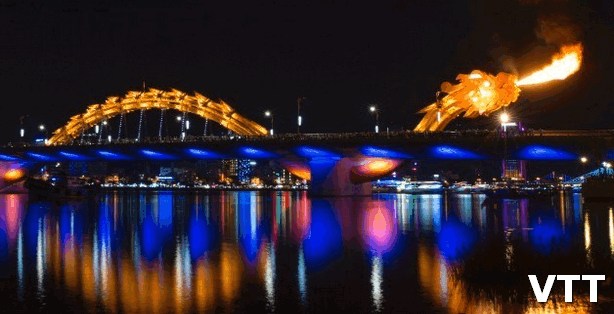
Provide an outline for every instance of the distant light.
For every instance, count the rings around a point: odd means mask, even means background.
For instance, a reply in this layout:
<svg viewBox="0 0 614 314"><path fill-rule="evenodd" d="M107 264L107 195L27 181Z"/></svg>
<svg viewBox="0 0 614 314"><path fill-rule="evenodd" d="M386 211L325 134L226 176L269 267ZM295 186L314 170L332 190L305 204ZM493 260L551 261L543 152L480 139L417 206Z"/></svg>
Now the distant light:
<svg viewBox="0 0 614 314"><path fill-rule="evenodd" d="M102 122L103 125L107 125L108 123L106 120Z"/></svg>
<svg viewBox="0 0 614 314"><path fill-rule="evenodd" d="M22 127L20 130L20 137L22 137L23 138L25 134L25 131Z"/></svg>
<svg viewBox="0 0 614 314"><path fill-rule="evenodd" d="M111 134L110 136L109 134L107 138L108 142L111 142L112 140Z"/></svg>
<svg viewBox="0 0 614 314"><path fill-rule="evenodd" d="M178 115L176 118L177 121L181 121L182 119L182 117Z"/></svg>
<svg viewBox="0 0 614 314"><path fill-rule="evenodd" d="M186 126L186 130L189 130L190 128L190 121L189 120L186 120L185 124L186 122L185 128Z"/></svg>
<svg viewBox="0 0 614 314"><path fill-rule="evenodd" d="M271 115L271 113L268 109L267 112L266 110L264 114L265 116L266 117L270 117Z"/></svg>
<svg viewBox="0 0 614 314"><path fill-rule="evenodd" d="M40 131L44 131L45 130L45 126L42 124L40 125L38 126L40 127L38 127Z"/></svg>
<svg viewBox="0 0 614 314"><path fill-rule="evenodd" d="M505 123L509 122L510 118L507 112L503 112L500 116L499 118L500 118L501 123Z"/></svg>
<svg viewBox="0 0 614 314"><path fill-rule="evenodd" d="M100 130L98 129L100 129L99 125L95 125L95 133L98 134Z"/></svg>
<svg viewBox="0 0 614 314"><path fill-rule="evenodd" d="M586 163L588 160L588 158L584 156L583 155L580 159L580 160L582 163Z"/></svg>
<svg viewBox="0 0 614 314"><path fill-rule="evenodd" d="M252 161L249 162L249 165L253 166L257 165L257 162L252 160Z"/></svg>
<svg viewBox="0 0 614 314"><path fill-rule="evenodd" d="M370 106L369 109L370 112L374 112L378 109L374 106Z"/></svg>

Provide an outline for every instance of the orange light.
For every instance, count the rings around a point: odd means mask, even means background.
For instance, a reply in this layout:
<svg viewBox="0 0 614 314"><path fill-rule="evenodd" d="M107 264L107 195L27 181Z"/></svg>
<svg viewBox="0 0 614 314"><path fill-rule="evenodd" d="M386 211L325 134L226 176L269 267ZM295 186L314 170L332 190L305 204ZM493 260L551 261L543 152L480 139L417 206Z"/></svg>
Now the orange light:
<svg viewBox="0 0 614 314"><path fill-rule="evenodd" d="M310 169L308 165L300 162L290 161L280 161L281 165L285 168L293 175L301 179L306 180L311 180L311 173Z"/></svg>
<svg viewBox="0 0 614 314"><path fill-rule="evenodd" d="M413 130L418 132L437 131L443 131L450 122L462 114L466 118L476 118L480 116L486 116L516 101L520 92L520 86L524 86L544 83L556 80L562 80L577 72L581 68L583 47L581 43L563 46L558 54L554 55L550 64L535 72L519 80L516 75L500 72L495 76L476 69L468 74L458 74L457 78L458 84L447 82L442 83L435 102L425 107L418 112L426 114ZM440 93L445 96L440 98Z"/></svg>
<svg viewBox="0 0 614 314"><path fill-rule="evenodd" d="M543 68L519 80L516 85L520 86L531 85L544 83L555 80L563 80L575 73L580 69L583 57L583 46L579 42L578 44L563 46L558 54L553 57L551 63Z"/></svg>
<svg viewBox="0 0 614 314"><path fill-rule="evenodd" d="M377 178L385 175L391 172L400 165L401 161L396 159L376 158L363 158L357 165L351 169L351 180L355 183L360 183L364 182L371 181Z"/></svg>
<svg viewBox="0 0 614 314"><path fill-rule="evenodd" d="M12 170L8 170L4 175L4 180L7 182L12 182L17 181L21 179L25 176L25 171L22 169L10 169Z"/></svg>

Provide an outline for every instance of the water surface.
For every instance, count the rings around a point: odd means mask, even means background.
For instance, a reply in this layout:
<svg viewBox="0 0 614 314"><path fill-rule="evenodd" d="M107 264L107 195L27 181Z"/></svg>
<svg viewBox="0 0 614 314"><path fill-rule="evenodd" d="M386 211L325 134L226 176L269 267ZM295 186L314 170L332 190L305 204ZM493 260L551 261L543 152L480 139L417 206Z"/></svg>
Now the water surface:
<svg viewBox="0 0 614 314"><path fill-rule="evenodd" d="M48 202L29 200L27 195L0 195L0 301L7 312L23 311L148 312L320 312L326 310L342 312L543 312L548 310L586 312L613 309L611 279L614 274L614 220L612 207L606 204L582 204L580 194L563 194L550 198L492 200L483 195L427 195L385 194L356 198L310 199L305 192L222 192L216 193L134 192L117 191L106 193L81 202ZM606 274L608 281L600 285L599 303L589 303L588 284L575 283L574 303L564 303L563 283L555 283L550 302L542 304L535 301L527 276L536 273L543 280L547 274Z"/></svg>

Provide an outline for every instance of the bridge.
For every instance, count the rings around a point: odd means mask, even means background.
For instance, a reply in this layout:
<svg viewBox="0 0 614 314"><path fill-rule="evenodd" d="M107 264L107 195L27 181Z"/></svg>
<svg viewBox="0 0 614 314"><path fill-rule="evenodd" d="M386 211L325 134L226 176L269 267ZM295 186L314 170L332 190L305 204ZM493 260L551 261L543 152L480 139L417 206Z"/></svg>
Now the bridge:
<svg viewBox="0 0 614 314"><path fill-rule="evenodd" d="M6 177L14 168L26 168L30 165L57 162L124 161L154 160L159 161L186 160L215 160L236 158L276 160L295 175L311 181L311 192L316 195L347 195L370 194L371 181L390 173L405 160L470 160L577 161L583 156L595 160L606 160L614 157L614 130L516 130L504 132L500 130L478 130L427 132L409 131L378 133L291 134L271 135L265 127L240 115L225 102L212 100L197 93L190 95L177 90L165 91L151 89L143 92L129 92L123 97L110 97L103 103L88 106L84 113L71 117L65 125L57 129L44 144L16 143L0 148L0 172ZM187 114L216 122L233 133L227 136L188 135ZM162 135L162 122L165 110L176 110L183 114L180 135L173 137ZM145 110L160 110L160 129L157 137L143 136L142 118ZM127 121L125 115L134 111L140 115L137 135L122 137L122 127ZM118 117L118 137L103 134L112 117Z"/></svg>

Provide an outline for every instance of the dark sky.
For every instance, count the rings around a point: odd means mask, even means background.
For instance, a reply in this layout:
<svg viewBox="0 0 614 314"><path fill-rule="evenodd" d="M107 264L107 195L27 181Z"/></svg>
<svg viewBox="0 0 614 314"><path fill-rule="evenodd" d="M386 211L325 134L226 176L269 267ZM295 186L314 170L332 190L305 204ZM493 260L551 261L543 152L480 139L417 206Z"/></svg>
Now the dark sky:
<svg viewBox="0 0 614 314"><path fill-rule="evenodd" d="M43 122L51 129L61 126L69 116L83 111L88 104L100 102L110 95L122 95L128 90L141 88L143 79L151 87L197 91L212 98L223 98L246 116L265 124L262 113L266 108L275 111L278 132L295 131L296 97L306 96L304 131L314 132L371 130L373 120L366 109L369 103L380 105L382 127L411 129L421 117L415 111L433 100L440 83L477 68L492 72L505 70L523 73L535 62L545 62L562 42L579 40L584 43L586 57L583 69L567 81L525 91L512 111L531 128L614 128L614 103L612 75L614 68L614 5L611 0L576 1L554 0L492 0L302 1L142 1L0 0L0 87L2 94L3 121L0 125L0 143L17 139L19 115L29 114L28 121L33 125ZM469 122L462 121L450 127L490 127L492 118ZM543 25L555 33L554 37L544 33ZM556 38L558 28L567 33Z"/></svg>

